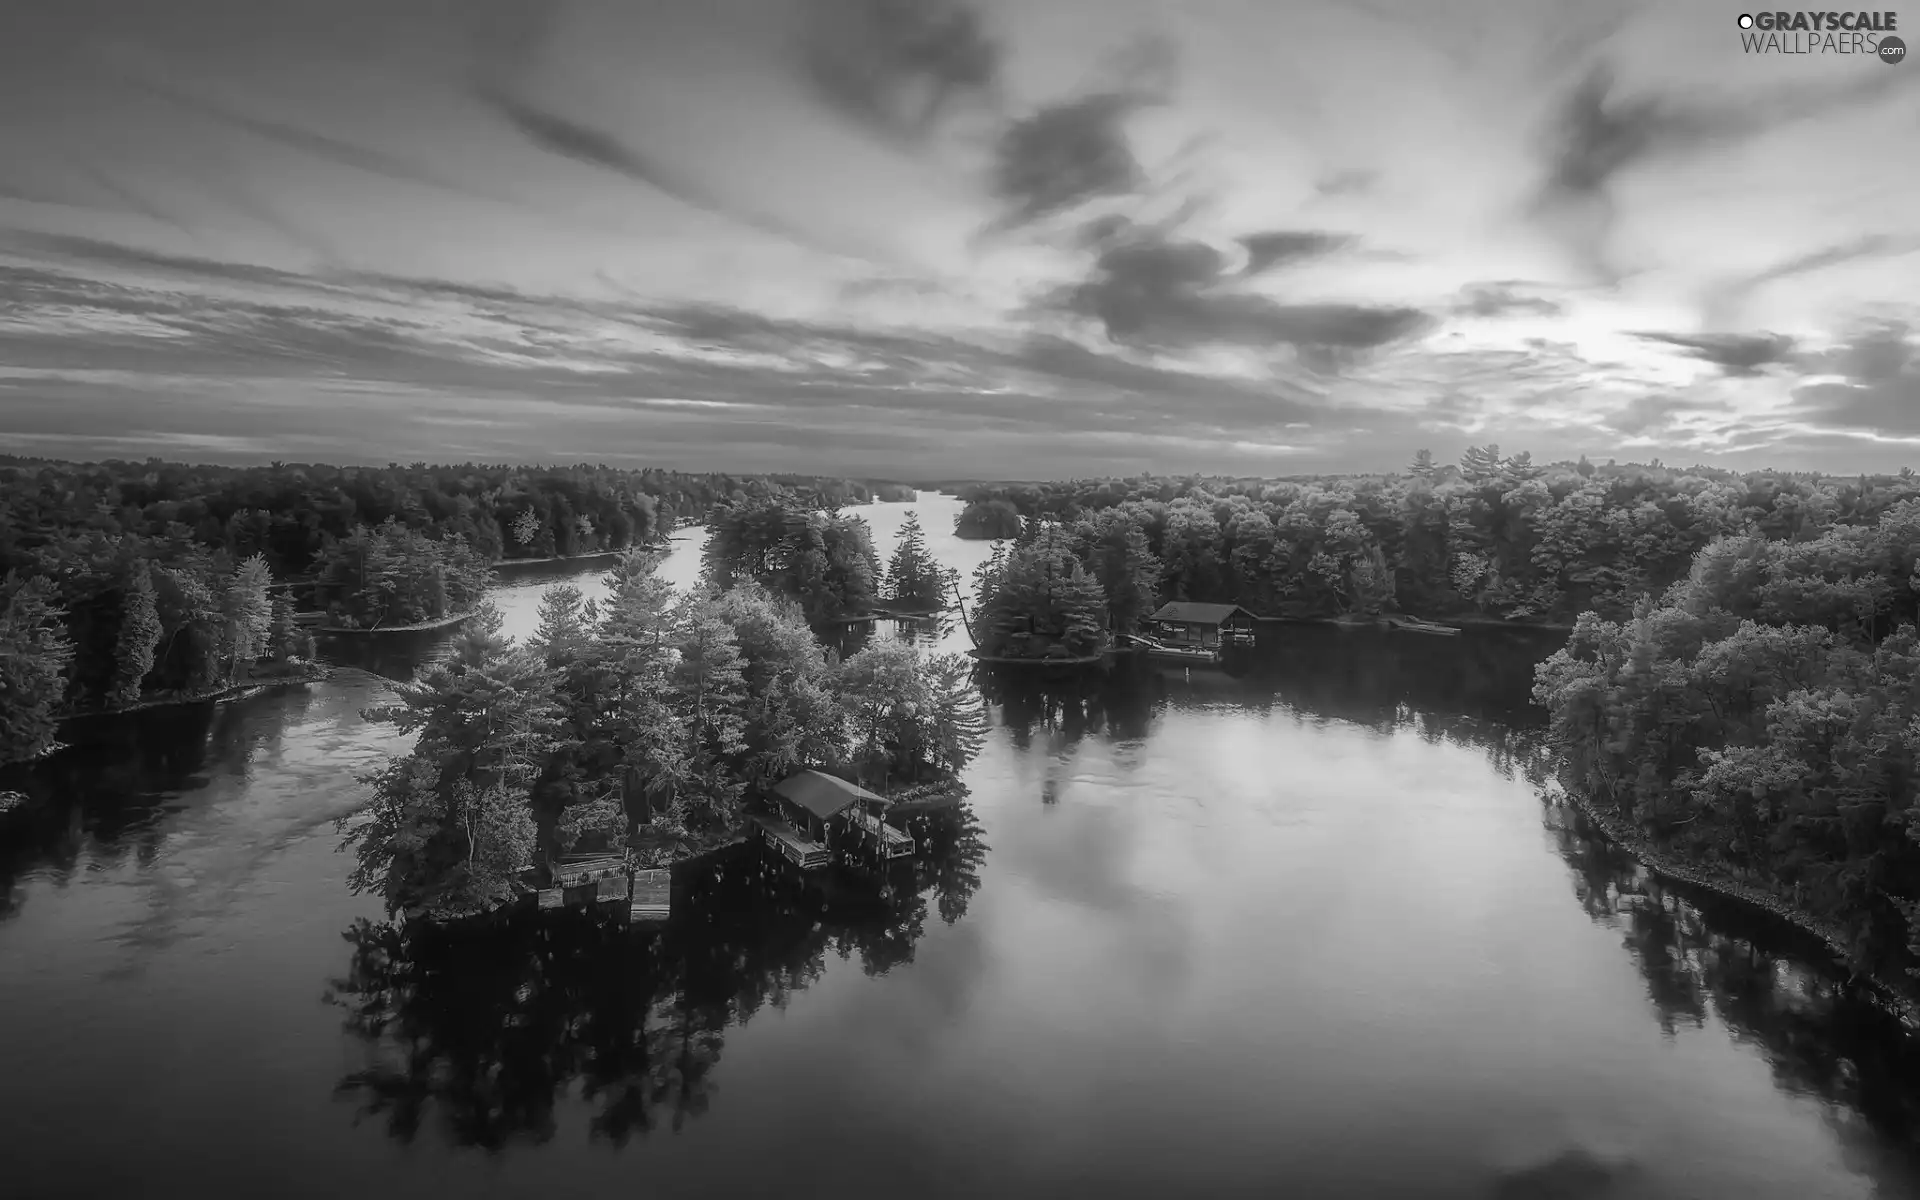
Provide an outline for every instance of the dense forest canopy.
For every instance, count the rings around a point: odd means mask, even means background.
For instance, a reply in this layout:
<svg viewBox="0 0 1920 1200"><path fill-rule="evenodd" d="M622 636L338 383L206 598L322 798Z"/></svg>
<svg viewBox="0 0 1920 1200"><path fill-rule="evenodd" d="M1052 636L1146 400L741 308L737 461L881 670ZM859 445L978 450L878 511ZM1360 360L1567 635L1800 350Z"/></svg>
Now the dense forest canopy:
<svg viewBox="0 0 1920 1200"><path fill-rule="evenodd" d="M559 468L474 464L346 468L312 464L224 467L161 462L78 464L0 456L0 634L8 658L0 701L0 763L37 757L55 746L51 730L66 714L126 707L156 699L204 696L262 672L264 663L296 663L310 657L290 611L296 605L324 610L333 624L377 628L435 622L472 610L490 582L489 563L611 551L658 542L677 522L703 520L717 506L771 501L814 508L871 500L874 490L858 481L804 476L753 477L580 466Z"/></svg>
<svg viewBox="0 0 1920 1200"><path fill-rule="evenodd" d="M960 492L970 511L1011 509L1025 525L1059 524L1107 547L1103 567L1082 559L1110 588L1132 568L1119 563L1142 555L1122 548L1136 530L1159 571L1152 590L1155 599L1237 603L1265 616L1318 617L1396 612L1435 618L1472 617L1565 624L1589 610L1614 619L1627 615L1638 596L1661 590L1686 574L1696 553L1719 537L1742 534L1783 541L1816 538L1832 527L1868 525L1902 501L1920 496L1920 481L1908 470L1898 475L1845 477L1758 472L1741 475L1709 468L1567 463L1544 466L1489 446L1472 448L1457 467L1417 457L1406 474L1273 481L1211 477L1095 479L1025 485L971 485ZM1129 596L1120 629L1144 601Z"/></svg>
<svg viewBox="0 0 1920 1200"><path fill-rule="evenodd" d="M1913 962L1908 943L1920 944L1920 826L1914 805L1920 772L1920 592L1920 500L1902 500L1868 523L1833 525L1780 541L1747 531L1724 537L1696 554L1687 575L1658 598L1643 598L1625 621L1582 615L1568 646L1541 665L1535 698L1549 709L1567 784L1615 818L1636 825L1665 846L1780 895L1838 928L1857 967L1885 974Z"/></svg>
<svg viewBox="0 0 1920 1200"><path fill-rule="evenodd" d="M799 497L766 497L717 505L708 516L709 537L703 552L703 568L708 585L723 591L749 580L798 604L808 620L820 624L872 612L883 582L883 572L865 520L840 513L835 506L806 503Z"/></svg>
<svg viewBox="0 0 1920 1200"><path fill-rule="evenodd" d="M50 537L81 532L171 537L178 526L187 540L243 558L260 552L276 576L305 575L329 540L347 538L356 527L377 527L390 519L435 538L456 533L488 561L591 553L650 543L680 523L701 522L714 504L771 496L798 496L810 503L857 504L874 499L873 487L859 481L798 475L742 476L581 465L566 467L484 464L348 467L284 463L246 467L115 461L83 464L0 456L0 572L28 565L22 556Z"/></svg>

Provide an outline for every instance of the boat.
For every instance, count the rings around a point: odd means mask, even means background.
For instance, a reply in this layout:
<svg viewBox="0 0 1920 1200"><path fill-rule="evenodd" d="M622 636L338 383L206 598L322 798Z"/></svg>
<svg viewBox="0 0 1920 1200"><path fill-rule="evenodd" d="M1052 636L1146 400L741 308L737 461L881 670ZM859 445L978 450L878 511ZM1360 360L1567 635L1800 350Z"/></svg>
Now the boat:
<svg viewBox="0 0 1920 1200"><path fill-rule="evenodd" d="M1139 633L1119 636L1120 643L1145 653L1148 657L1199 664L1216 665L1222 661L1222 652L1219 646L1197 646L1169 644Z"/></svg>
<svg viewBox="0 0 1920 1200"><path fill-rule="evenodd" d="M1399 631L1428 634L1439 636L1458 636L1461 632L1459 627L1446 625L1417 618L1395 616L1387 618L1388 628Z"/></svg>

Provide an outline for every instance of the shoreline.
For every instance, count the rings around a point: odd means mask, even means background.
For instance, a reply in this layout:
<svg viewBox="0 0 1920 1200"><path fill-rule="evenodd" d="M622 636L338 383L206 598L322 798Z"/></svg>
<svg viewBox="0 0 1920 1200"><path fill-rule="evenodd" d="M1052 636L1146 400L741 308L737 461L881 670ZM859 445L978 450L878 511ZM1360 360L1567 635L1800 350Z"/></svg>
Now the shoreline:
<svg viewBox="0 0 1920 1200"><path fill-rule="evenodd" d="M965 650L967 656L977 663L993 665L1044 666L1054 667L1091 665L1103 662L1117 652L1112 649L1098 654L1069 657L1050 657L1036 656L1014 657L984 655L976 649Z"/></svg>
<svg viewBox="0 0 1920 1200"><path fill-rule="evenodd" d="M1836 927L1765 889L1706 868L1685 863L1658 849L1645 837L1604 812L1575 791L1555 783L1552 792L1586 817L1604 837L1656 876L1748 905L1767 913L1819 939L1836 957L1839 966L1848 971L1846 939ZM1866 985L1861 990L1875 1006L1897 1019L1908 1032L1920 1032L1920 1003L1886 978L1861 972L1856 978Z"/></svg>
<svg viewBox="0 0 1920 1200"><path fill-rule="evenodd" d="M479 609L425 622L417 622L400 625L379 625L364 627L318 626L311 630L316 634L343 635L365 635L429 631L443 628L463 622L476 616Z"/></svg>
<svg viewBox="0 0 1920 1200"><path fill-rule="evenodd" d="M503 558L491 564L495 569L526 565L547 565L589 561L620 556L634 550L654 552L667 552L675 540L670 538L663 542L563 556L550 556L535 558Z"/></svg>
<svg viewBox="0 0 1920 1200"><path fill-rule="evenodd" d="M328 676L328 668L314 659L309 664L309 670L276 678L243 680L218 690L191 695L162 697L143 700L131 705L69 713L60 718L62 722L86 719L121 716L154 709L212 702L223 703L247 698L277 687L322 681Z"/></svg>
<svg viewBox="0 0 1920 1200"><path fill-rule="evenodd" d="M1459 631L1474 629L1505 629L1567 633L1573 630L1575 624L1568 622L1525 620L1513 620L1476 614L1435 617L1420 617L1402 612L1374 617L1333 616L1306 617L1280 616L1255 618L1260 624L1329 626L1345 629L1371 629L1390 630L1394 619L1420 624L1441 626Z"/></svg>
<svg viewBox="0 0 1920 1200"><path fill-rule="evenodd" d="M192 695L160 697L143 700L131 705L66 713L57 719L62 723L124 716L157 709L207 703L221 704L243 700L281 687L325 681L331 669L316 661L311 661L307 671L278 678L243 681L218 690ZM31 757L0 762L0 770L31 768L73 748L71 743L57 742L44 752Z"/></svg>

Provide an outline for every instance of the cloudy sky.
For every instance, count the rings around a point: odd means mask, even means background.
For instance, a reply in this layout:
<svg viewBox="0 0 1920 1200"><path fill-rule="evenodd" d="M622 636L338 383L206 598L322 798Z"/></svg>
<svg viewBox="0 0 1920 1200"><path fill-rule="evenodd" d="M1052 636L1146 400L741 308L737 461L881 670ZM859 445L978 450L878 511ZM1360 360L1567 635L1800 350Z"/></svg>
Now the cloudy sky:
<svg viewBox="0 0 1920 1200"><path fill-rule="evenodd" d="M1031 477L1150 470L1269 474L1395 467L1421 446L1449 459L1471 442L1566 456L1851 470L1920 464L1920 67L1858 55L1744 55L1733 4L1709 0L1338 0L17 0L0 6L0 448L55 456L348 461L547 460L919 476Z"/></svg>

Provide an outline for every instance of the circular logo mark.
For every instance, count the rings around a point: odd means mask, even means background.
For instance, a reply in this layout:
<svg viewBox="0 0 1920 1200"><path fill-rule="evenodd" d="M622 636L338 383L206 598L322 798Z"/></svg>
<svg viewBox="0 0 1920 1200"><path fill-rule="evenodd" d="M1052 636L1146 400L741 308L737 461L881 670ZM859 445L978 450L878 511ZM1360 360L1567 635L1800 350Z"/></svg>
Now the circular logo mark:
<svg viewBox="0 0 1920 1200"><path fill-rule="evenodd" d="M1739 28L1744 30L1751 29L1754 25L1755 21L1753 16L1749 14L1743 14L1738 17L1737 23Z"/></svg>
<svg viewBox="0 0 1920 1200"><path fill-rule="evenodd" d="M1897 36L1888 36L1881 39L1878 45L1877 53L1882 62L1892 64L1902 62L1906 54L1905 42Z"/></svg>

